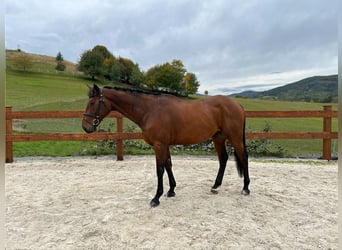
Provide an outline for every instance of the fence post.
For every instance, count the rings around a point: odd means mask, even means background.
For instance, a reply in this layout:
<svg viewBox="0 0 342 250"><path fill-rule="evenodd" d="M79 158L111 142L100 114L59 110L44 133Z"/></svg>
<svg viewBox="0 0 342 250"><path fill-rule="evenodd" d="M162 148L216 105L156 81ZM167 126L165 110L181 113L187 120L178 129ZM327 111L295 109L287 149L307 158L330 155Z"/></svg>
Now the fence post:
<svg viewBox="0 0 342 250"><path fill-rule="evenodd" d="M332 123L332 106L330 105L326 105L328 106L323 106L324 110L323 125L323 132L328 133L329 133L329 137L327 138L323 138L323 153L322 158L326 160L331 160L331 147L332 139L331 141Z"/></svg>
<svg viewBox="0 0 342 250"><path fill-rule="evenodd" d="M6 119L6 133L5 137L6 143L6 163L12 163L13 161L13 143L8 137L12 135L12 114L11 116L12 111L12 107L8 107L7 105L6 110L6 115L5 113Z"/></svg>
<svg viewBox="0 0 342 250"><path fill-rule="evenodd" d="M123 141L122 139L118 139L117 142L117 159L118 161L122 161L123 159ZM123 131L123 115L122 117L121 113L119 117L117 117L117 131L118 133L122 133Z"/></svg>

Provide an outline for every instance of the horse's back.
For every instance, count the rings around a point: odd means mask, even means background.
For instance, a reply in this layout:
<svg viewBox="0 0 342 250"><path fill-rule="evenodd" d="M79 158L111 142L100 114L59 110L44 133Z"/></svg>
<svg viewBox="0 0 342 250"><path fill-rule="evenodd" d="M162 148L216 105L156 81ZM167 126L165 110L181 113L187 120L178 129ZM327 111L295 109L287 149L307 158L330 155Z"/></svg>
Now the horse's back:
<svg viewBox="0 0 342 250"><path fill-rule="evenodd" d="M214 95L216 96L212 96L202 99L203 100L209 102L207 103L215 104L215 103L223 105L236 105L240 107L241 107L239 103L235 100L228 96L218 95Z"/></svg>
<svg viewBox="0 0 342 250"><path fill-rule="evenodd" d="M227 117L233 116L238 117L242 116L244 119L244 110L240 104L238 102L231 98L227 96L218 95L216 96L212 96L202 100L207 103L207 105L213 108L213 109L218 107L221 114Z"/></svg>
<svg viewBox="0 0 342 250"><path fill-rule="evenodd" d="M191 100L176 98L172 98L164 100L160 103L159 108L159 112L155 112L158 114L158 119L163 119L164 116L170 123L170 120L178 121L179 126L185 126L186 124L199 123L214 123L218 124L224 122L223 120L229 119L244 120L244 111L241 105L233 99L227 96L217 95L195 100Z"/></svg>

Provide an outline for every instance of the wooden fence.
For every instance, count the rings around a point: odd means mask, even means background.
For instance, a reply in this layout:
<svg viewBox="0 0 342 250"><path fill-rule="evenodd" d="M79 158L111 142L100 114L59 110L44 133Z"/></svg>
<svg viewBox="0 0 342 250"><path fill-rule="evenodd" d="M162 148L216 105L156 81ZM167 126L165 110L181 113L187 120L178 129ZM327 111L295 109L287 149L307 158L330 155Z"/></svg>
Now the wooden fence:
<svg viewBox="0 0 342 250"><path fill-rule="evenodd" d="M123 160L123 140L143 139L142 133L132 133L123 131L123 115L117 112L111 112L108 117L114 117L117 121L117 132L104 132L88 134L84 133L78 133L68 134L64 133L30 134L13 134L13 119L55 118L59 119L64 118L81 118L83 115L83 111L31 111L27 112L19 111L12 111L12 107L6 107L6 162L9 163L13 162L13 142L42 141L46 141L51 140L56 141L79 140L116 140L117 144L117 160ZM246 139L323 139L322 159L331 160L331 147L332 139L338 138L338 133L332 131L332 118L338 117L338 112L332 110L332 106L324 106L322 111L246 111L246 117L251 118L323 118L323 132L246 132Z"/></svg>

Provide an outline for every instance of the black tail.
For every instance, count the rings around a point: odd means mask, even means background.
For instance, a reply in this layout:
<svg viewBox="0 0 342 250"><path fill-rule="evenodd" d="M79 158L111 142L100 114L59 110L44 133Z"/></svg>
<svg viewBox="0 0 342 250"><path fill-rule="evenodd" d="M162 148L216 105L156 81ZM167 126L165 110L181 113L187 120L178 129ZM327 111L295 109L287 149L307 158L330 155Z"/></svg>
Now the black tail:
<svg viewBox="0 0 342 250"><path fill-rule="evenodd" d="M244 173L245 166L244 163L247 163L248 165L248 154L246 145L245 132L245 128L246 120L244 117L243 132L243 155L243 159L240 159L237 154L235 150L234 151L235 158L236 162L237 170L240 177L242 177Z"/></svg>

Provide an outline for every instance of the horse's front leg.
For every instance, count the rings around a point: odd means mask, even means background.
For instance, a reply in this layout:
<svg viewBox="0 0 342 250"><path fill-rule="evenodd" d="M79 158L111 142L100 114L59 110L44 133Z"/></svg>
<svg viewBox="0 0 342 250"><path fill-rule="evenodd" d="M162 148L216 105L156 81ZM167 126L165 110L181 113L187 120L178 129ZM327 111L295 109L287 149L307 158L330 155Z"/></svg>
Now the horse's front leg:
<svg viewBox="0 0 342 250"><path fill-rule="evenodd" d="M158 182L157 186L157 190L155 195L153 199L151 200L150 205L151 207L155 207L159 205L160 204L159 199L162 195L164 191L163 190L163 176L165 169L166 164L168 160L168 146L159 143L155 143L157 144L154 144L154 149L156 157L156 169Z"/></svg>
<svg viewBox="0 0 342 250"><path fill-rule="evenodd" d="M151 200L150 205L151 207L155 207L159 205L160 203L159 198L162 196L163 192L163 180L164 168L164 164L159 164L157 160L156 170L157 172L157 177L158 181L156 194L155 195L153 199Z"/></svg>

